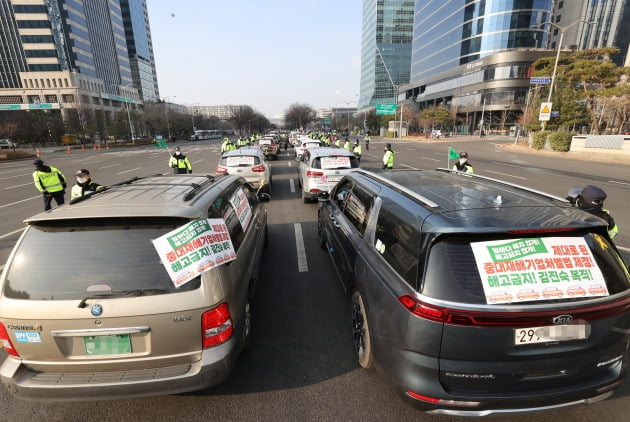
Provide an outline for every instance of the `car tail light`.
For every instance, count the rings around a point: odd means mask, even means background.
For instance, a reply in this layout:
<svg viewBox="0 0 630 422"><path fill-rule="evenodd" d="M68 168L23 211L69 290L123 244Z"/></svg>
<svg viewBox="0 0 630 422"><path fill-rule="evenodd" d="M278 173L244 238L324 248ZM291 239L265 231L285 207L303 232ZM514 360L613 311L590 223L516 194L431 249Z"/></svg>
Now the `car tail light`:
<svg viewBox="0 0 630 422"><path fill-rule="evenodd" d="M206 312L202 316L202 340L203 348L205 348L222 343L229 339L233 333L233 325L228 307L226 303L223 303L215 308Z"/></svg>
<svg viewBox="0 0 630 422"><path fill-rule="evenodd" d="M263 165L258 165L253 167L250 169L254 172L264 172L265 170L265 166Z"/></svg>
<svg viewBox="0 0 630 422"><path fill-rule="evenodd" d="M399 302L410 312L416 316L429 320L453 325L478 326L524 327L534 325L548 325L554 317L563 314L570 314L574 320L584 320L589 321L602 319L624 314L630 312L630 298L625 298L614 302L579 308L569 308L535 312L507 312L475 311L447 308L425 303L410 295L405 295L398 298Z"/></svg>
<svg viewBox="0 0 630 422"><path fill-rule="evenodd" d="M446 406L474 407L478 407L481 403L481 402L466 401L446 400L441 399L423 395L411 391L407 391L406 394L411 397L418 400L430 403L435 404Z"/></svg>
<svg viewBox="0 0 630 422"><path fill-rule="evenodd" d="M216 171L215 169L216 174L226 174L228 171L229 170L225 167L221 166L216 166Z"/></svg>
<svg viewBox="0 0 630 422"><path fill-rule="evenodd" d="M319 189L310 189L309 192L312 193L318 193L322 191Z"/></svg>
<svg viewBox="0 0 630 422"><path fill-rule="evenodd" d="M4 324L0 323L0 342L2 346L8 354L18 358L20 357L18 353L14 348Z"/></svg>
<svg viewBox="0 0 630 422"><path fill-rule="evenodd" d="M310 170L306 172L307 177L313 177L313 178L317 177L321 177L325 174L323 172L315 171L310 171Z"/></svg>

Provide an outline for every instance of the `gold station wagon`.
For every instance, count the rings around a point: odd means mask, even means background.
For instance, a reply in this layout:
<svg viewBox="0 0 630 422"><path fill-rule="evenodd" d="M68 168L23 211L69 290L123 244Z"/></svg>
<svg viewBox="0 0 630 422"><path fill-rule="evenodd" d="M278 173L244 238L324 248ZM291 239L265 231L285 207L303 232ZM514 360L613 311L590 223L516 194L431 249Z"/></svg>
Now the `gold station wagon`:
<svg viewBox="0 0 630 422"><path fill-rule="evenodd" d="M26 219L27 227L11 254L0 280L0 340L8 355L0 367L1 381L14 396L28 400L61 401L95 400L171 394L202 389L218 384L227 377L250 336L251 318L250 307L267 232L267 215L261 200L269 198L265 193L258 197L252 187L240 176L169 175L138 178L109 187L91 196Z"/></svg>

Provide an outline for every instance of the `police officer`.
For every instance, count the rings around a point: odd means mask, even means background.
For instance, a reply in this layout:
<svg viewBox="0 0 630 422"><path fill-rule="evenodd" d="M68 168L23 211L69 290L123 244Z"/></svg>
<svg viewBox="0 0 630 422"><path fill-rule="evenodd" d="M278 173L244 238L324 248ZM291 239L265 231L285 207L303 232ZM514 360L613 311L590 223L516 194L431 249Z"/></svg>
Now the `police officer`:
<svg viewBox="0 0 630 422"><path fill-rule="evenodd" d="M345 138L344 149L345 149L350 152L351 150L351 144L348 138Z"/></svg>
<svg viewBox="0 0 630 422"><path fill-rule="evenodd" d="M607 195L600 187L589 185L582 189L576 200L576 205L580 208L596 216L605 220L608 224L608 232L611 238L613 238L618 234L619 229L614 219L610 214L609 210L603 208L604 201L607 197Z"/></svg>
<svg viewBox="0 0 630 422"><path fill-rule="evenodd" d="M173 168L174 174L181 174L192 173L192 169L191 164L189 160L186 156L181 153L180 147L176 147L173 155L169 160L169 167Z"/></svg>
<svg viewBox="0 0 630 422"><path fill-rule="evenodd" d="M353 150L354 155L356 156L359 163L360 163L360 161L362 153L362 148L360 144L358 138L355 142Z"/></svg>
<svg viewBox="0 0 630 422"><path fill-rule="evenodd" d="M395 153L392 149L390 143L387 143L384 148L383 165L382 169L387 169L391 170L393 167L394 163L394 159Z"/></svg>
<svg viewBox="0 0 630 422"><path fill-rule="evenodd" d="M371 140L369 135L367 133L364 138L364 141L366 146L366 150L370 150L369 149L370 140Z"/></svg>
<svg viewBox="0 0 630 422"><path fill-rule="evenodd" d="M66 179L62 172L58 169L44 164L42 160L38 158L33 163L36 169L33 173L34 184L39 191L43 193L44 209L46 212L50 209L53 197L58 205L63 205L65 201L64 199L66 184Z"/></svg>
<svg viewBox="0 0 630 422"><path fill-rule="evenodd" d="M474 172L472 165L468 162L468 154L465 152L461 152L459 155L459 160L455 164L452 169L455 170L466 173L473 174Z"/></svg>
<svg viewBox="0 0 630 422"><path fill-rule="evenodd" d="M221 146L221 153L228 151L229 138L225 137Z"/></svg>
<svg viewBox="0 0 630 422"><path fill-rule="evenodd" d="M105 187L101 185L92 181L90 175L89 171L86 169L80 169L75 173L76 179L76 184L72 186L71 193L71 200L73 200L103 189Z"/></svg>

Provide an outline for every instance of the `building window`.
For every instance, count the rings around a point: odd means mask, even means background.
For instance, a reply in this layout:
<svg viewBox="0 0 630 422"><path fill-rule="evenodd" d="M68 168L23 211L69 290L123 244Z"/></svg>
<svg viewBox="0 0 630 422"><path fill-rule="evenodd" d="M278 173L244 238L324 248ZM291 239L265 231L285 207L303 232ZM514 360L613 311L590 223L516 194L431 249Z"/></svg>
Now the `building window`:
<svg viewBox="0 0 630 422"><path fill-rule="evenodd" d="M559 31L556 27L553 32L553 35L556 36L557 36Z"/></svg>
<svg viewBox="0 0 630 422"><path fill-rule="evenodd" d="M560 1L558 4L558 9L562 9L564 4L564 1Z"/></svg>
<svg viewBox="0 0 630 422"><path fill-rule="evenodd" d="M557 23L561 21L561 15L558 15L556 18L555 22Z"/></svg>

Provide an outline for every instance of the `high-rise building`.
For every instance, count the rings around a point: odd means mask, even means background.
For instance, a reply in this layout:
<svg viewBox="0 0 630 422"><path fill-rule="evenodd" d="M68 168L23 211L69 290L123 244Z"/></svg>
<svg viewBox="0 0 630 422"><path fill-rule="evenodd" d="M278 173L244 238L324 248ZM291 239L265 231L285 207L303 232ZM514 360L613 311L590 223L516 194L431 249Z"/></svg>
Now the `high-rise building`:
<svg viewBox="0 0 630 422"><path fill-rule="evenodd" d="M77 110L81 114L79 118L84 126L89 116L85 113L103 112L105 120L112 118L114 112L139 110L145 96L149 99L157 99L157 89L151 43L146 14L145 0L122 0L126 7L124 16L120 0L0 0L0 120L15 119L12 114L31 109L47 109L61 114L65 119L68 110ZM135 78L131 68L139 62L138 56L144 61L148 69L150 84L144 84L142 74ZM142 98L136 88L141 88ZM133 50L131 61L129 49Z"/></svg>
<svg viewBox="0 0 630 422"><path fill-rule="evenodd" d="M493 116L504 123L515 118L527 101L530 84L530 64L541 57L550 56L547 49L548 31L542 24L550 20L553 0L524 0L510 1L416 0L415 9L410 83L402 87L406 99L422 108L441 105L449 107L465 118L464 129L470 131L485 123L486 128Z"/></svg>
<svg viewBox="0 0 630 422"><path fill-rule="evenodd" d="M131 65L131 70L135 87L139 90L140 96L143 101L159 101L159 92L152 44L151 33L149 24L146 0L120 0L123 17L128 52Z"/></svg>
<svg viewBox="0 0 630 422"><path fill-rule="evenodd" d="M582 50L601 47L613 46L620 49L620 53L612 57L616 64L622 66L628 53L630 40L630 0L607 1L603 0L562 0L554 2L553 17L552 21L556 26L551 27L550 46L551 50L557 48L562 30L564 28L564 35L561 48ZM592 22L588 24L581 21Z"/></svg>
<svg viewBox="0 0 630 422"><path fill-rule="evenodd" d="M409 82L414 5L413 0L363 0L363 9L361 59L361 72L359 108L372 107L380 103L397 103L397 87Z"/></svg>

